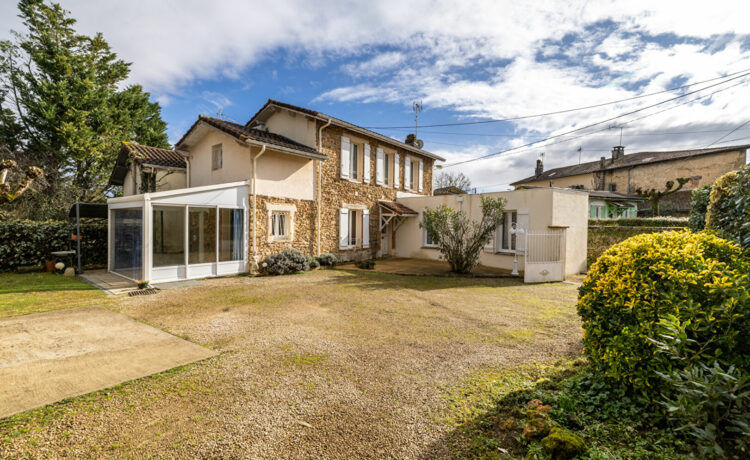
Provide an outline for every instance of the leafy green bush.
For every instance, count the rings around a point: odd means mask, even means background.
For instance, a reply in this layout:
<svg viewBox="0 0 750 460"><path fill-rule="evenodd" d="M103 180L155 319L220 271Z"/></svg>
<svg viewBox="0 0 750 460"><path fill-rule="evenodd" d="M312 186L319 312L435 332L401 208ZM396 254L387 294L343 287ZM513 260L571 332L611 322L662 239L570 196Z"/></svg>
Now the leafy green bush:
<svg viewBox="0 0 750 460"><path fill-rule="evenodd" d="M688 219L683 217L663 217L629 218L605 219L596 219L598 218L589 219L589 226L605 226L628 227L668 227L683 228L688 226Z"/></svg>
<svg viewBox="0 0 750 460"><path fill-rule="evenodd" d="M316 259L320 266L335 266L338 262L336 255L329 253L323 253L316 257Z"/></svg>
<svg viewBox="0 0 750 460"><path fill-rule="evenodd" d="M696 232L702 231L705 227L706 223L706 214L709 202L712 185L704 185L693 190L691 196L689 219L688 227L691 231Z"/></svg>
<svg viewBox="0 0 750 460"><path fill-rule="evenodd" d="M658 347L649 339L657 336L659 319L672 315L682 320L692 320L686 331L688 339L707 344L702 354L708 365L720 358L742 369L750 369L750 342L745 339L750 330L750 262L736 244L707 233L663 232L635 236L610 248L595 262L579 291L578 312L583 321L585 351L595 368L652 398L658 397L660 380L656 372L668 373L677 368L684 368L688 363L677 363L657 351Z"/></svg>
<svg viewBox="0 0 750 460"><path fill-rule="evenodd" d="M652 340L661 352L677 363L691 363L685 367L665 374L659 373L670 389L664 393L663 404L667 409L670 420L677 425L679 431L685 431L696 440L704 457L725 456L728 450L739 457L741 451L747 447L746 440L750 439L750 373L731 365L727 367L715 359L710 367L703 363L702 353L706 348L706 343L701 343L689 338L686 331L690 324L690 319L682 322L676 317L670 315L659 322L660 332L659 337Z"/></svg>
<svg viewBox="0 0 750 460"><path fill-rule="evenodd" d="M721 236L732 239L739 242L741 246L746 248L750 247L750 165L745 165L740 170L728 173L716 180L711 191L706 220L706 228L718 231Z"/></svg>
<svg viewBox="0 0 750 460"><path fill-rule="evenodd" d="M320 263L319 263L318 259L313 257L313 258L310 259L310 268L312 269L316 269L320 267Z"/></svg>
<svg viewBox="0 0 750 460"><path fill-rule="evenodd" d="M68 250L69 245L75 250L75 241L70 240L75 231L75 226L65 221L46 221L9 220L0 222L0 271L12 270L22 266L42 266L52 251ZM88 222L81 225L81 245L82 265L96 265L107 264L107 222Z"/></svg>
<svg viewBox="0 0 750 460"><path fill-rule="evenodd" d="M294 249L288 248L276 254L266 257L261 264L261 272L270 275L281 275L311 270L311 257L308 256Z"/></svg>

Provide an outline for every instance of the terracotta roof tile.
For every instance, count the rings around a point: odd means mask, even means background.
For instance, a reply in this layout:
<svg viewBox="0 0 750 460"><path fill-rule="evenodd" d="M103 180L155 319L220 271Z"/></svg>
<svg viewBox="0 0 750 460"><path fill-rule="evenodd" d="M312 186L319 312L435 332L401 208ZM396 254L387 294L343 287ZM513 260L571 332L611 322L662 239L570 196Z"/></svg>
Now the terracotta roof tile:
<svg viewBox="0 0 750 460"><path fill-rule="evenodd" d="M182 155L172 150L159 148L143 145L133 142L124 142L123 146L129 153L130 158L139 163L144 164L148 164L160 166L180 168L186 168L186 160Z"/></svg>
<svg viewBox="0 0 750 460"><path fill-rule="evenodd" d="M398 202L381 200L378 203L379 205L396 214L400 216L416 216L419 214L410 208Z"/></svg>
<svg viewBox="0 0 750 460"><path fill-rule="evenodd" d="M322 159L327 159L326 155L320 153L314 148L297 142L291 139L281 135L247 127L239 124L211 117L200 115L198 119L193 125L185 134L176 145L181 145L189 135L201 122L205 123L230 135L242 141L250 140L297 151L306 156Z"/></svg>

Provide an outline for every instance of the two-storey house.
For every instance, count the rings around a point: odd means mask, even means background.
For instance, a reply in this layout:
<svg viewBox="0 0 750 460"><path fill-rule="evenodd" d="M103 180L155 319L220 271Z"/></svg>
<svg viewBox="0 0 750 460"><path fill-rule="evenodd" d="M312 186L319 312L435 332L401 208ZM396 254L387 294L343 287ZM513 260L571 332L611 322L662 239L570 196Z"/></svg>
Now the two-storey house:
<svg viewBox="0 0 750 460"><path fill-rule="evenodd" d="M336 253L342 260L390 254L396 246L397 230L403 219L418 215L394 200L398 197L431 195L434 162L443 158L413 146L316 111L270 100L244 125L201 115L171 151L132 144L125 144L112 174L111 184L123 186L123 197L110 199L110 270L132 279L163 281L236 273L258 269L257 264L265 257L290 246L307 254Z"/></svg>

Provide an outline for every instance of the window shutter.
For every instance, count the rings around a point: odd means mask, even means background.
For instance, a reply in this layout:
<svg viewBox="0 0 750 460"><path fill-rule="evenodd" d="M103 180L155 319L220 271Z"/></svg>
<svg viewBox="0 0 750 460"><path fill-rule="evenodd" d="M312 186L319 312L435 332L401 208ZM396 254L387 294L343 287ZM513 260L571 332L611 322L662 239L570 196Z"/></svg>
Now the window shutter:
<svg viewBox="0 0 750 460"><path fill-rule="evenodd" d="M349 223L348 219L349 215L349 210L345 208L340 208L340 218L339 241L340 241L339 246L340 249L347 249L349 237L348 233L349 229Z"/></svg>
<svg viewBox="0 0 750 460"><path fill-rule="evenodd" d="M369 210L366 209L362 211L362 242L363 248L370 248L369 223Z"/></svg>
<svg viewBox="0 0 750 460"><path fill-rule="evenodd" d="M366 143L364 145L364 161L363 170L364 182L370 184L370 145Z"/></svg>
<svg viewBox="0 0 750 460"><path fill-rule="evenodd" d="M398 153L396 153L394 157L394 176L393 180L394 186L395 188L399 188L400 164L400 157Z"/></svg>
<svg viewBox="0 0 750 460"><path fill-rule="evenodd" d="M412 177L411 162L412 164L411 158L407 156L404 162L404 187L407 189L412 189Z"/></svg>
<svg viewBox="0 0 750 460"><path fill-rule="evenodd" d="M423 190L423 161L419 159L418 172L418 192L422 192Z"/></svg>
<svg viewBox="0 0 750 460"><path fill-rule="evenodd" d="M349 179L350 162L350 158L351 148L350 139L345 136L341 136L341 157L340 161L341 165L341 178Z"/></svg>
<svg viewBox="0 0 750 460"><path fill-rule="evenodd" d="M384 152L381 148L377 148L376 153L376 185L383 185L384 183L385 168L389 167L384 163Z"/></svg>

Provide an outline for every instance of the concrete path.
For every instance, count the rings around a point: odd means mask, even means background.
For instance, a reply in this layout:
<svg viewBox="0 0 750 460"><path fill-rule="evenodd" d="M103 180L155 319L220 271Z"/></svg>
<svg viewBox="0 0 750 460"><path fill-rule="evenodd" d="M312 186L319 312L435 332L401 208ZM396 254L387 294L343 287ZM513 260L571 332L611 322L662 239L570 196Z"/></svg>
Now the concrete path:
<svg viewBox="0 0 750 460"><path fill-rule="evenodd" d="M213 356L215 352L101 307L83 307L0 319L0 418L52 403L65 398L81 395Z"/></svg>
<svg viewBox="0 0 750 460"><path fill-rule="evenodd" d="M105 291L110 294L117 294L126 293L137 289L137 283L105 270L88 270L77 276L81 279Z"/></svg>

